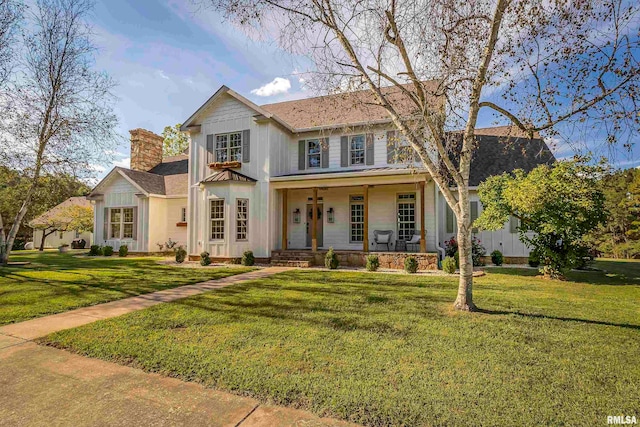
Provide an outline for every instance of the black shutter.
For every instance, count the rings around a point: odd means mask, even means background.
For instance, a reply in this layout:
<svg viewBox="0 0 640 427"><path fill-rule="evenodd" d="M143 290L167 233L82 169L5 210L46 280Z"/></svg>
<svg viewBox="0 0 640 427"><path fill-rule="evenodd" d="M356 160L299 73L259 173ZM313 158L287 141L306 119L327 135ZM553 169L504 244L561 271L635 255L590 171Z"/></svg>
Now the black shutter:
<svg viewBox="0 0 640 427"><path fill-rule="evenodd" d="M251 130L247 129L242 131L242 162L245 163L249 163L250 161L250 131Z"/></svg>
<svg viewBox="0 0 640 427"><path fill-rule="evenodd" d="M341 139L341 167L348 167L349 165L348 156L349 152L348 141L348 137L346 136L342 136Z"/></svg>
<svg viewBox="0 0 640 427"><path fill-rule="evenodd" d="M321 140L320 138L321 148L321 167L324 168L328 168L329 166L329 138L322 138Z"/></svg>
<svg viewBox="0 0 640 427"><path fill-rule="evenodd" d="M298 143L298 169L301 170L305 170L306 162L306 144L305 140L299 140Z"/></svg>
<svg viewBox="0 0 640 427"><path fill-rule="evenodd" d="M396 136L396 131L387 131L387 163L390 164L396 163L396 147L397 143Z"/></svg>
<svg viewBox="0 0 640 427"><path fill-rule="evenodd" d="M374 135L371 133L367 134L366 133L365 156L365 161L366 165L373 165L374 163Z"/></svg>
<svg viewBox="0 0 640 427"><path fill-rule="evenodd" d="M138 208L134 206L133 211L133 226L132 239L137 242L138 218Z"/></svg>
<svg viewBox="0 0 640 427"><path fill-rule="evenodd" d="M470 210L471 224L473 225L474 221L478 218L478 201L471 201L470 204ZM474 227L472 230L473 233L477 233L478 229Z"/></svg>
<svg viewBox="0 0 640 427"><path fill-rule="evenodd" d="M454 231L454 214L452 210L449 206L450 205L446 204L446 233L453 233Z"/></svg>
<svg viewBox="0 0 640 427"><path fill-rule="evenodd" d="M106 241L108 237L108 222L109 208L105 207L104 210L103 225L103 241Z"/></svg>
<svg viewBox="0 0 640 427"><path fill-rule="evenodd" d="M213 163L214 161L214 136L215 135L211 134L206 136L206 148L207 152L206 159L207 164Z"/></svg>

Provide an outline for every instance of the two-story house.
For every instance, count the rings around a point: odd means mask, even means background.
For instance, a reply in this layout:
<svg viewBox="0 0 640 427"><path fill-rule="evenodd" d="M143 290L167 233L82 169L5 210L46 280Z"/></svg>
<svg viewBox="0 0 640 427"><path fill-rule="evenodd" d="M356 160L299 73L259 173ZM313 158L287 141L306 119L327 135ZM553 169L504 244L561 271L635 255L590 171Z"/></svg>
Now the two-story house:
<svg viewBox="0 0 640 427"><path fill-rule="evenodd" d="M186 246L193 258L206 251L213 259L226 260L240 257L245 250L252 250L257 259L319 261L323 251L333 246L345 263L361 264L369 251L380 251L382 265L400 266L407 252L415 252L422 268L435 268L444 241L456 234L454 217L427 171L415 164L384 110L361 100L364 92L319 97L258 106L224 85L184 122L183 128L191 137L188 159L161 159L161 141L150 136L139 138L140 130L132 131L132 170L115 168L94 190L90 197L96 202L96 242L104 241L116 246L122 242L133 244L133 251L154 251L155 244L169 238ZM471 181L472 189L471 212L476 218L482 209L474 190L487 176L519 168L530 170L538 164L555 161L542 139L526 139L509 127L477 129L479 147L472 163ZM502 230L477 234L489 252L497 248L513 260L527 257L528 250L518 237L513 221Z"/></svg>

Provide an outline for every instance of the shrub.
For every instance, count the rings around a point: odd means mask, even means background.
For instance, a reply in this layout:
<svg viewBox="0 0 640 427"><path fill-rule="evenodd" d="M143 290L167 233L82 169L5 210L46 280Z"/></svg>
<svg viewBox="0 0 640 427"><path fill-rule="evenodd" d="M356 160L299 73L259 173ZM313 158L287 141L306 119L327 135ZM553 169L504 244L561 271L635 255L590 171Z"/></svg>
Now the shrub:
<svg viewBox="0 0 640 427"><path fill-rule="evenodd" d="M128 254L128 246L126 245L121 245L119 248L118 253L119 257L126 257Z"/></svg>
<svg viewBox="0 0 640 427"><path fill-rule="evenodd" d="M242 258L240 257L230 258L230 263L236 265L241 265L242 263Z"/></svg>
<svg viewBox="0 0 640 427"><path fill-rule="evenodd" d="M501 266L503 264L504 258L502 253L498 250L494 250L491 254L491 259L493 264L497 266Z"/></svg>
<svg viewBox="0 0 640 427"><path fill-rule="evenodd" d="M458 245L456 240L454 236L451 239L444 242L445 246L445 252L446 256L453 257L458 250Z"/></svg>
<svg viewBox="0 0 640 427"><path fill-rule="evenodd" d="M366 269L369 271L377 271L379 267L379 258L377 255L371 254L367 256L366 261Z"/></svg>
<svg viewBox="0 0 640 427"><path fill-rule="evenodd" d="M332 247L330 247L329 250L325 256L325 267L329 269L337 269L339 265L339 260Z"/></svg>
<svg viewBox="0 0 640 427"><path fill-rule="evenodd" d="M211 260L208 252L202 252L200 255L200 264L203 266L207 266L211 264Z"/></svg>
<svg viewBox="0 0 640 427"><path fill-rule="evenodd" d="M417 272L418 268L418 262L415 257L411 256L410 256L406 258L405 259L404 264L404 268L406 272L412 274Z"/></svg>
<svg viewBox="0 0 640 427"><path fill-rule="evenodd" d="M253 266L255 263L255 259L254 255L252 251L245 251L242 257L241 264L245 266Z"/></svg>
<svg viewBox="0 0 640 427"><path fill-rule="evenodd" d="M173 239L169 238L167 242L165 242L164 246L165 246L167 250L169 250L174 249L174 248L177 244L177 242L171 240Z"/></svg>
<svg viewBox="0 0 640 427"><path fill-rule="evenodd" d="M91 245L88 255L91 256L99 256L103 255L103 249L101 246L97 245Z"/></svg>
<svg viewBox="0 0 640 427"><path fill-rule="evenodd" d="M455 264L456 268L459 268L459 253L460 252L456 251L453 256L454 260L455 260Z"/></svg>
<svg viewBox="0 0 640 427"><path fill-rule="evenodd" d="M457 264L455 258L448 256L443 260L442 264L442 268L445 273L450 274L454 274L456 270L457 266Z"/></svg>
<svg viewBox="0 0 640 427"><path fill-rule="evenodd" d="M528 262L529 266L534 267L534 268L539 266L540 264L540 258L536 251L532 251L529 255L528 258Z"/></svg>
<svg viewBox="0 0 640 427"><path fill-rule="evenodd" d="M177 263L183 263L185 260L187 255L187 251L181 246L179 246L179 247L175 249L175 259Z"/></svg>
<svg viewBox="0 0 640 427"><path fill-rule="evenodd" d="M109 257L113 255L114 251L113 247L108 245L103 247L103 255Z"/></svg>
<svg viewBox="0 0 640 427"><path fill-rule="evenodd" d="M474 237L473 236L472 243L472 256L473 266L481 266L485 264L482 259L486 254L486 248L482 245L480 240Z"/></svg>
<svg viewBox="0 0 640 427"><path fill-rule="evenodd" d="M12 248L13 251L24 250L27 242L24 239L20 238L15 238Z"/></svg>

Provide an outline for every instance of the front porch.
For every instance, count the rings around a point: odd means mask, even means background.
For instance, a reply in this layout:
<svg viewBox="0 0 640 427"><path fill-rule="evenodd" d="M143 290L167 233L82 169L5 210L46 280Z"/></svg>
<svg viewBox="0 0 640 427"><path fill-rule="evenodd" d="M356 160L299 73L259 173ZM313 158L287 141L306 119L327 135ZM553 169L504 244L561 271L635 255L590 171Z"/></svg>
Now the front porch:
<svg viewBox="0 0 640 427"><path fill-rule="evenodd" d="M361 259L370 252L425 254L437 252L436 231L435 184L426 175L406 173L402 175L396 174L388 176L324 178L320 175L296 176L294 180L272 183L277 199L276 223L280 228L274 250L307 250L311 252L323 252L330 248L346 253L357 254Z"/></svg>
<svg viewBox="0 0 640 427"><path fill-rule="evenodd" d="M424 253L404 252L367 252L355 250L335 250L341 266L365 267L366 263L366 257L371 254L377 255L380 263L380 268L387 269L395 269L400 270L404 269L404 262L407 257L412 256L418 261L418 270L422 271L427 270L438 270L438 254L431 252ZM271 264L278 266L295 266L300 267L323 266L325 257L327 250L290 250L273 250L271 254Z"/></svg>

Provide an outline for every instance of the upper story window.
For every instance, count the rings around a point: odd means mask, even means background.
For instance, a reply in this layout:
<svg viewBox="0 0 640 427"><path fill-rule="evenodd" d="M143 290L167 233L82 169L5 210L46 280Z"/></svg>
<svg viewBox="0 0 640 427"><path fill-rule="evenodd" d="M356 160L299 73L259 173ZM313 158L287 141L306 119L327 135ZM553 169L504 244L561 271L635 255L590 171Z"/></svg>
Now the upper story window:
<svg viewBox="0 0 640 427"><path fill-rule="evenodd" d="M215 162L238 162L242 161L242 132L234 132L226 134L220 134L216 135L215 150Z"/></svg>
<svg viewBox="0 0 640 427"><path fill-rule="evenodd" d="M349 137L350 165L365 165L365 135L355 135Z"/></svg>
<svg viewBox="0 0 640 427"><path fill-rule="evenodd" d="M307 141L307 168L321 168L321 143L319 139L312 139Z"/></svg>

